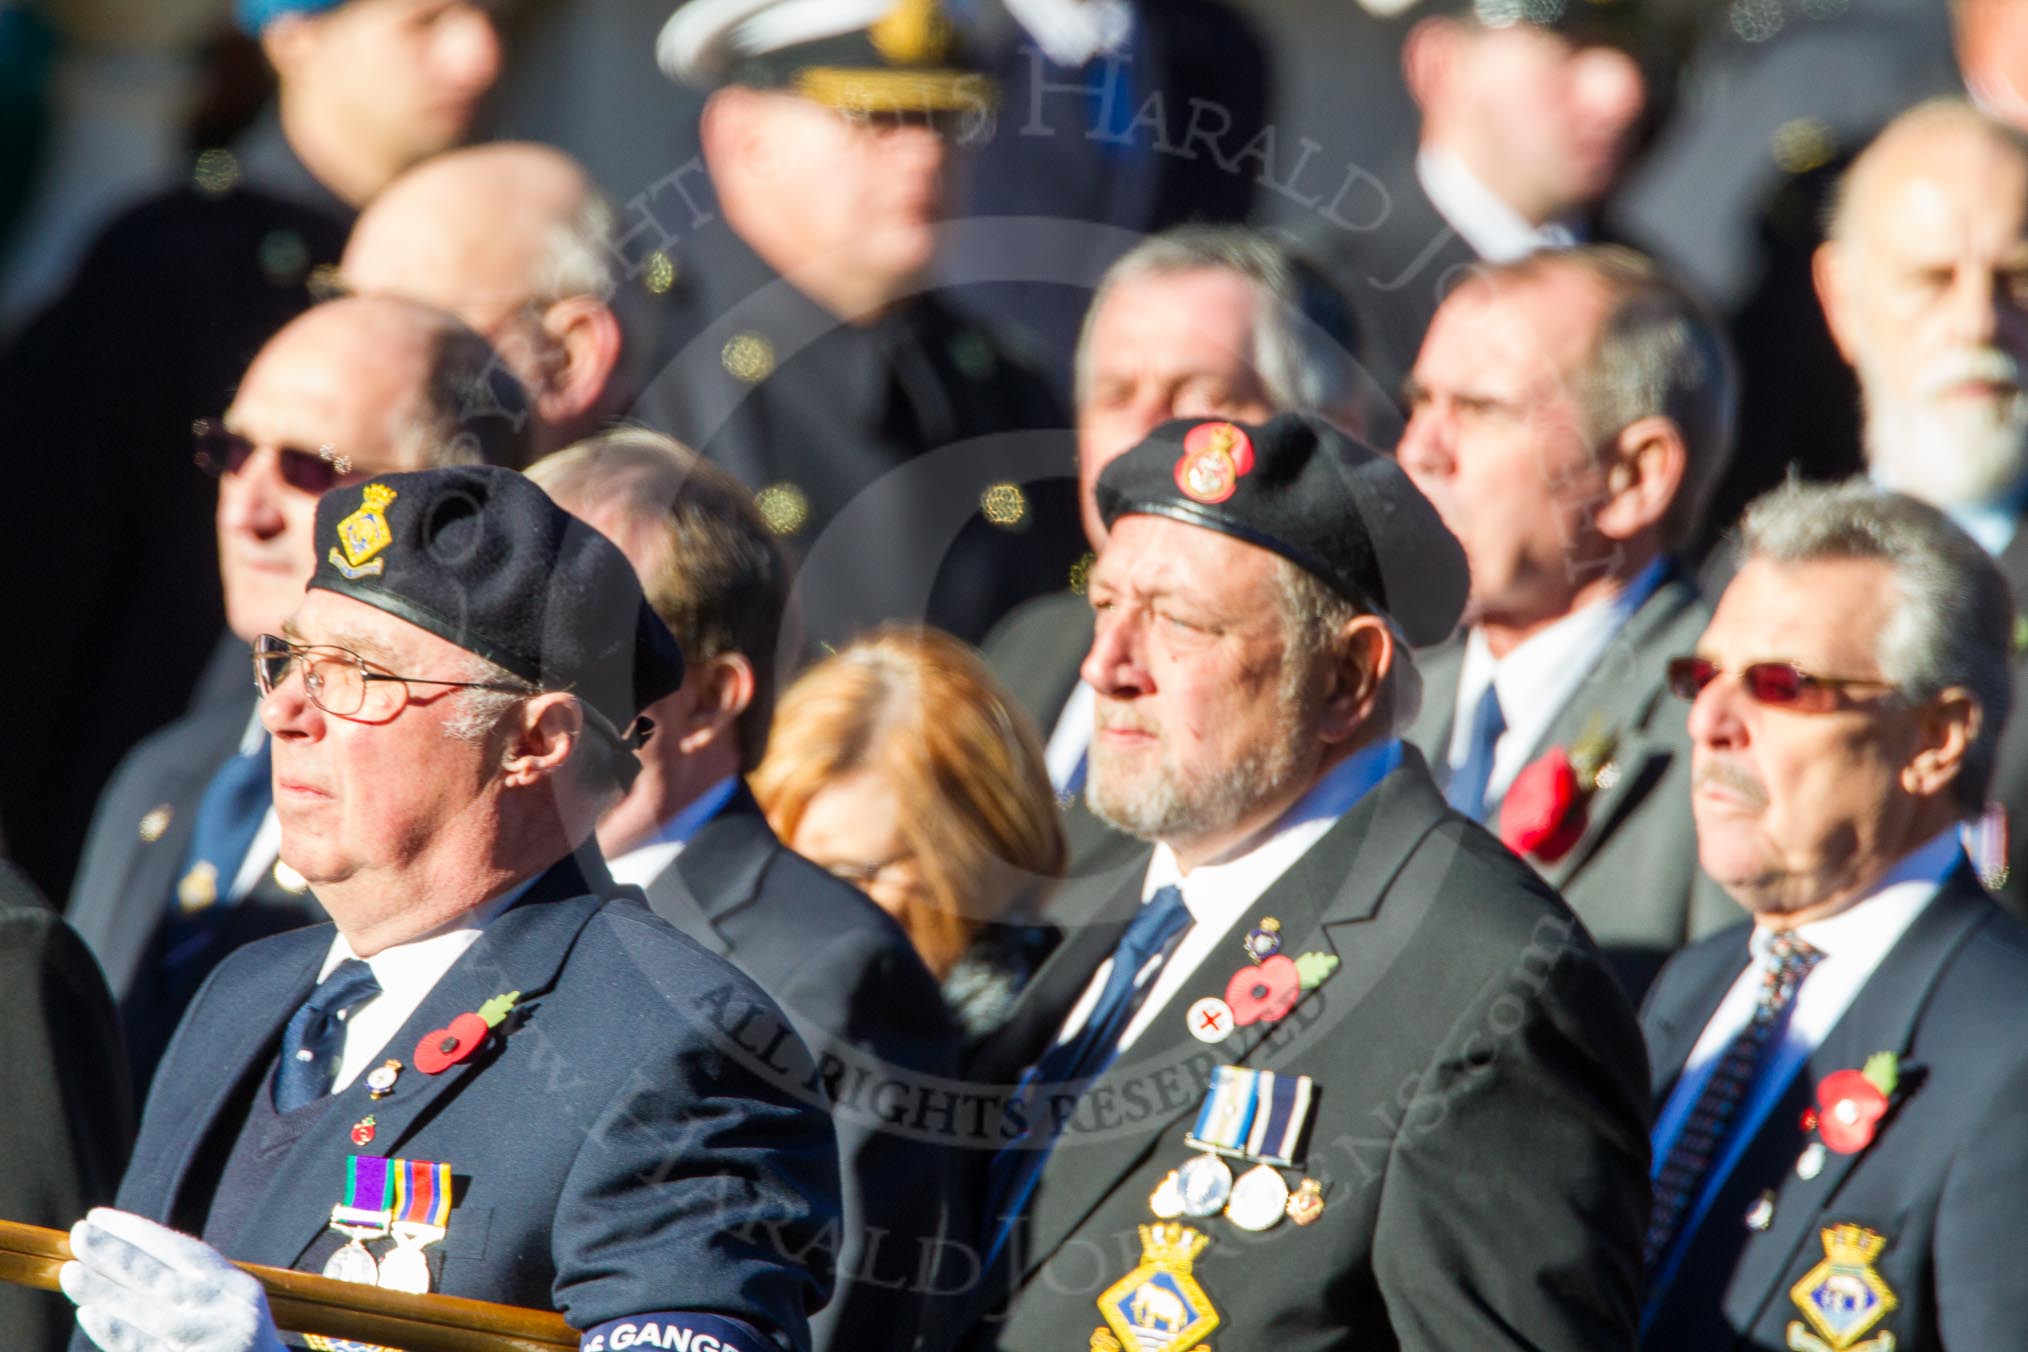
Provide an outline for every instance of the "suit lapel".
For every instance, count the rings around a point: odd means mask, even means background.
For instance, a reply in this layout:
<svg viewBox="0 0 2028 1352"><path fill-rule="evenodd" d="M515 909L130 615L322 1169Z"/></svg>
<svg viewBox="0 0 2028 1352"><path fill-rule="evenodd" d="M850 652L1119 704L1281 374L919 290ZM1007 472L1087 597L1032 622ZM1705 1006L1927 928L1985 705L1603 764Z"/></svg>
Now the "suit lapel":
<svg viewBox="0 0 2028 1352"><path fill-rule="evenodd" d="M1268 1047L1278 1051L1318 1019L1332 1002L1355 1001L1393 954L1363 954L1344 931L1373 917L1405 860L1447 811L1416 751L1403 747L1403 763L1353 807L1260 898L1255 910L1280 921L1285 955L1324 951L1339 957L1342 965L1326 982L1303 994L1289 1014L1276 1024L1255 1023L1238 1029L1221 1044L1200 1044L1185 1028L1183 1014L1197 998L1224 995L1230 978L1246 961L1237 937L1205 959L1157 1014L1131 1049L1093 1082L1084 1099L1133 1101L1128 1086L1173 1083L1179 1068L1186 1099L1179 1107L1164 1099L1167 1115L1130 1131L1096 1131L1080 1141L1076 1118L1055 1148L1028 1214L1020 1260L1023 1279L1039 1267L1151 1152L1163 1145L1176 1122L1196 1110L1214 1065L1247 1063Z"/></svg>
<svg viewBox="0 0 2028 1352"><path fill-rule="evenodd" d="M237 705L212 711L195 744L192 759L174 766L156 791L160 800L173 808L162 836L127 853L128 862L113 903L116 914L104 926L104 937L98 953L110 987L117 992L131 989L138 967L170 910L184 861L190 849L199 806L213 774L235 750L246 726L246 710Z"/></svg>
<svg viewBox="0 0 2028 1352"><path fill-rule="evenodd" d="M1462 632L1439 645L1417 651L1414 662L1422 679L1423 692L1421 705L1405 739L1420 749L1441 782L1455 720L1455 709L1466 641Z"/></svg>
<svg viewBox="0 0 2028 1352"><path fill-rule="evenodd" d="M319 926L276 940L276 946L260 964L243 964L248 976L232 992L233 1007L250 1012L248 1017L232 1019L233 1038L226 1055L204 1065L202 1075L188 1076L180 1058L165 1062L149 1102L148 1121L167 1120L182 1124L182 1133L173 1146L162 1215L167 1216L181 1195L191 1168L227 1106L242 1102L249 1079L258 1079L276 1050L284 1025L316 984L317 975L330 946L333 929Z"/></svg>
<svg viewBox="0 0 2028 1352"><path fill-rule="evenodd" d="M1643 1035L1648 1048L1653 1087L1653 1111L1658 1117L1700 1036L1751 957L1748 942L1751 927L1741 926L1734 935L1690 949L1673 961L1667 978L1670 991L1683 991L1690 999L1670 1010L1653 1005L1643 1013Z"/></svg>
<svg viewBox="0 0 2028 1352"><path fill-rule="evenodd" d="M1994 909L1968 866L1962 862L1935 898L1890 951L1799 1074L1789 1097L1805 1105L1814 1098L1814 1087L1834 1070L1862 1068L1868 1056L1887 1050L1906 1056L1919 1020L1945 967L1971 934L1992 915ZM1736 1328L1752 1328L1793 1264L1797 1249L1817 1234L1820 1219L1863 1153L1828 1153L1822 1170L1814 1179L1802 1180L1790 1168L1783 1176L1781 1196L1771 1228L1749 1241L1738 1270L1766 1276L1763 1283L1738 1285L1727 1299L1728 1313L1736 1315ZM1794 1124L1797 1112L1766 1122L1763 1133L1791 1137L1792 1149L1783 1149L1782 1165L1791 1165L1805 1143ZM1882 1133L1894 1130L1892 1115L1879 1126ZM1908 1092L1920 1092L1920 1083L1912 1083ZM1904 1075L1920 1068L1903 1065Z"/></svg>
<svg viewBox="0 0 2028 1352"><path fill-rule="evenodd" d="M1679 716L1676 710L1658 707L1671 698L1661 685L1661 663L1696 640L1706 621L1695 587L1671 565L1658 585L1629 619L1528 753L1528 764L1559 746L1567 752L1587 736L1612 735L1611 769L1589 800L1584 833L1562 857L1541 871L1559 889L1587 862L1626 814L1644 800L1667 769L1677 749L1670 739L1650 731L1655 718Z"/></svg>
<svg viewBox="0 0 2028 1352"><path fill-rule="evenodd" d="M363 1075L329 1105L328 1119L304 1134L280 1164L244 1232L241 1246L249 1254L278 1254L285 1265L297 1262L325 1228L332 1201L340 1196L344 1176L329 1132L371 1112L378 1128L369 1147L348 1147L350 1152L395 1157L471 1077L481 1075L520 1028L541 1018L540 1006L582 929L614 887L609 877L589 881L587 873L605 874L595 857L583 860L565 859L545 873L522 899L488 925L479 939L455 962L386 1046L384 1056L402 1061L407 1068L388 1097L372 1100ZM515 1007L479 1053L432 1076L421 1073L412 1064L413 1049L423 1037L498 995L520 991ZM453 1169L469 1169L471 1162L453 1159Z"/></svg>
<svg viewBox="0 0 2028 1352"><path fill-rule="evenodd" d="M748 789L741 782L721 809L694 831L673 863L645 888L651 909L678 929L721 956L731 953L733 945L718 922L756 899L761 880L780 845Z"/></svg>

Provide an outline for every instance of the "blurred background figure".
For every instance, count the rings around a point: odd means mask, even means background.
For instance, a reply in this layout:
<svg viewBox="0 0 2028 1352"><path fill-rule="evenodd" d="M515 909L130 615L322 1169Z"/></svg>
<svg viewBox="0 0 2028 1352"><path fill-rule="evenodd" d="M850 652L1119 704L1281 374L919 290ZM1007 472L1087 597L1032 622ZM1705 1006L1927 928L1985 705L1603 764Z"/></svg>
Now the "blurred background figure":
<svg viewBox="0 0 2028 1352"><path fill-rule="evenodd" d="M1248 218L1265 160L1275 153L1274 133L1267 123L1269 72L1265 47L1236 7L1216 0L990 0L970 6L967 16L985 68L1002 91L991 134L972 137L958 149L956 219L995 218L958 234L939 265L956 303L1023 340L1062 399L1070 398L1072 352L1092 287L1106 267L1140 237L1185 222L1241 222Z"/></svg>
<svg viewBox="0 0 2028 1352"><path fill-rule="evenodd" d="M956 1072L959 1036L903 927L858 891L783 846L742 781L763 756L774 709L780 634L788 592L787 565L746 490L728 475L658 433L622 429L539 461L529 473L560 505L619 544L686 658L683 686L645 709L656 731L639 753L642 769L625 798L600 821L598 841L616 881L640 886L657 915L747 972L778 1003L835 1085L847 1068L940 1083ZM833 1097L844 1198L837 1291L811 1322L815 1347L842 1351L881 1344L892 1331L920 1325L927 1294L920 1279L926 1246L970 1221L950 1214L956 1159L882 1122L861 1104L857 1087Z"/></svg>
<svg viewBox="0 0 2028 1352"><path fill-rule="evenodd" d="M231 148L200 155L188 181L123 213L89 247L70 285L21 332L0 365L0 393L16 443L40 448L17 466L23 499L91 503L91 528L57 514L25 514L13 543L15 620L44 639L8 669L6 689L38 703L42 718L14 721L0 739L0 814L22 865L52 894L64 893L90 801L126 746L184 709L222 620L210 544L192 525L209 506L208 489L187 472L191 424L218 415L260 344L312 302L312 283L335 264L356 211L405 167L464 138L498 69L500 49L486 8L461 0L245 0L233 11L276 71L275 103ZM67 658L85 642L150 653L152 680L112 691L110 668L81 680Z"/></svg>
<svg viewBox="0 0 2028 1352"><path fill-rule="evenodd" d="M2028 599L2028 533L2020 528L2028 507L2028 142L2023 133L1958 100L1938 100L1904 113L1861 153L1836 192L1827 241L1816 254L1815 276L1830 334L1856 374L1863 401L1862 441L1868 472L1876 482L1940 506L1997 560L2019 606ZM1973 854L1986 880L2015 909L2028 911L2028 870L2015 866L2028 825L2028 719L2016 718L2005 734L1991 805L1977 828ZM2018 634L2014 646L2017 689L2028 690L2028 657Z"/></svg>
<svg viewBox="0 0 2028 1352"><path fill-rule="evenodd" d="M1963 89L1952 55L1952 4L1906 4L1898 0L1844 0L1837 4L1753 1L1696 7L1698 24L1681 69L1675 107L1613 201L1608 228L1665 261L1723 317L1741 362L1742 386L1737 452L1689 555L1713 558L1720 584L1731 552L1714 548L1751 499L1780 482L1792 466L1806 478L1839 479L1860 469L1855 392L1828 334L1811 283L1811 254L1823 238L1823 218L1835 181L1850 160L1895 114L1928 96Z"/></svg>
<svg viewBox="0 0 2028 1352"><path fill-rule="evenodd" d="M215 477L215 566L222 583L229 630L216 663L220 695L140 740L122 760L94 810L67 912L103 966L122 1015L137 1089L143 1091L185 1006L217 963L245 942L326 918L301 878L279 864L267 734L258 721L249 646L260 633L281 633L316 565L311 542L317 501L323 491L380 473L479 461L520 463L525 442L510 408L470 402L500 360L486 342L446 312L387 297L327 302L292 321L261 349L222 416L206 424L197 446L204 465ZM185 531L202 534L201 518L183 523Z"/></svg>
<svg viewBox="0 0 2028 1352"><path fill-rule="evenodd" d="M675 79L710 90L700 119L701 159L679 167L657 200L669 233L659 349L636 415L727 468L759 495L764 517L799 563L798 595L812 643L836 644L880 620L927 621L972 640L1015 603L1061 584L1077 552L1062 411L1037 373L930 289L949 208L951 142L988 116L996 92L962 52L949 19L932 0L811 6L790 0L706 0L677 8L657 46L662 65Z"/></svg>
<svg viewBox="0 0 2028 1352"><path fill-rule="evenodd" d="M1107 536L1093 494L1100 471L1161 423L1177 417L1226 417L1262 422L1278 411L1318 411L1354 432L1364 428L1369 412L1391 424L1392 400L1360 382L1356 335L1343 299L1271 237L1240 225L1175 227L1138 244L1109 267L1096 288L1075 352L1079 504L1085 539L1095 554ZM1082 797L1095 696L1078 674L1094 635L1093 614L1080 584L1028 602L995 627L982 644L986 659L1045 732L1049 779L1062 800L1072 876L1093 872L1139 847L1092 816Z"/></svg>
<svg viewBox="0 0 2028 1352"><path fill-rule="evenodd" d="M1054 943L1055 933L1033 919L1038 894L1064 868L1065 848L1036 728L968 646L933 630L889 626L870 634L810 668L782 696L766 757L753 775L753 789L777 835L792 848L860 888L902 924L935 977L966 1036L975 1043L999 1026L1014 998Z"/></svg>
<svg viewBox="0 0 2028 1352"><path fill-rule="evenodd" d="M1727 461L1737 386L1722 331L1697 303L1642 256L1618 246L1582 246L1488 267L1460 284L1441 305L1408 382L1412 412L1398 460L1465 546L1472 587L1460 636L1417 655L1425 683L1421 711L1406 735L1424 751L1452 807L1494 830L1558 889L1593 935L1634 1003L1672 951L1733 919L1728 901L1699 874L1690 807L1690 749L1679 709L1666 693L1666 664L1701 633L1711 610L1676 557Z"/></svg>
<svg viewBox="0 0 2028 1352"><path fill-rule="evenodd" d="M496 143L438 155L395 180L360 216L340 261L341 284L354 293L399 295L454 313L489 341L522 384L535 420L531 450L544 455L589 434L630 400L620 374L625 340L613 307L619 283L612 209L579 164L558 150L533 143Z"/></svg>
<svg viewBox="0 0 2028 1352"><path fill-rule="evenodd" d="M1634 0L1520 6L1488 0L1433 0L1421 7L1401 49L1405 79L1422 117L1412 160L1398 147L1396 157L1370 167L1377 180L1362 201L1313 220L1304 236L1320 264L1358 310L1368 342L1365 358L1374 376L1389 393L1397 392L1437 305L1462 271L1477 261L1506 262L1537 248L1571 244L1595 234L1591 212L1609 190L1630 149L1646 100L1646 79L1635 53L1641 36Z"/></svg>

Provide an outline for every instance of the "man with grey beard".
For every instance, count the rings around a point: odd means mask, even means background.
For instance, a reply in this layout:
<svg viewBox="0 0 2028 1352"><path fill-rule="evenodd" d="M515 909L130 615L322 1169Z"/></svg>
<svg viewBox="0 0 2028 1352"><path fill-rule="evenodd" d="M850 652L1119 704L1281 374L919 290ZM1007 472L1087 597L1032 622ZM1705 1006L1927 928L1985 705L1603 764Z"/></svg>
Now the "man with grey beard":
<svg viewBox="0 0 2028 1352"><path fill-rule="evenodd" d="M1095 499L1108 533L1088 585L1096 632L1081 673L1096 695L1088 784L1094 811L1150 845L1129 871L1080 880L1052 909L1072 930L1033 980L976 1078L993 1081L1005 1114L991 1119L980 1190L981 1298L939 1345L1004 1351L1194 1347L1216 1328L1219 1346L1564 1349L1631 1346L1638 1306L1638 1239L1647 1211L1643 1062L1630 1011L1591 939L1544 881L1476 824L1448 808L1420 755L1397 737L1419 698L1408 643L1440 639L1456 625L1469 589L1465 552L1399 465L1310 415L1285 414L1259 425L1212 417L1165 422L1100 473Z"/></svg>
<svg viewBox="0 0 2028 1352"><path fill-rule="evenodd" d="M1865 412L1863 442L1870 475L1876 482L1939 506L1996 558L2020 609L2028 598L2028 532L2019 529L2028 507L2028 388L2028 140L1961 100L1935 100L1901 115L1854 162L1832 207L1830 237L1815 256L1815 282L1832 335L1860 380ZM1991 802L1968 840L1983 880L2016 910L2028 911L2028 877L2015 865L2028 824L2028 723L2017 719L2006 731ZM2015 674L2017 692L2028 679L2017 632Z"/></svg>

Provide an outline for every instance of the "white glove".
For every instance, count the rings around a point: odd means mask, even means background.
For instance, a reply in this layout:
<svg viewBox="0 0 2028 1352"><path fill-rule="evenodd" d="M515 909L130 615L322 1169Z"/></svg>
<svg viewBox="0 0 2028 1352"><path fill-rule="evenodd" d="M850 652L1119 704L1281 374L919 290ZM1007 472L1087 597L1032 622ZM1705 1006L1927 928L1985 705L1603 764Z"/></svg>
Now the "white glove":
<svg viewBox="0 0 2028 1352"><path fill-rule="evenodd" d="M59 1276L63 1292L78 1306L78 1325L104 1352L284 1352L260 1284L202 1242L130 1213L96 1207L69 1232L75 1260L63 1264Z"/></svg>

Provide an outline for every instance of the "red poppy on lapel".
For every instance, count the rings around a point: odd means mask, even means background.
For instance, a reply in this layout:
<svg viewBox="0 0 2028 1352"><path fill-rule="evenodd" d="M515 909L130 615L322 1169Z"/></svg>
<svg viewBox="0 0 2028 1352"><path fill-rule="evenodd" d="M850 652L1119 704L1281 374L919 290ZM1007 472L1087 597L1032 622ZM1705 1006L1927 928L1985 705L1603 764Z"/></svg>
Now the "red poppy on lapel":
<svg viewBox="0 0 2028 1352"><path fill-rule="evenodd" d="M1515 853L1553 862L1565 855L1581 836L1584 828L1583 795L1575 768L1562 748L1554 748L1519 771L1503 798L1499 813L1500 838Z"/></svg>
<svg viewBox="0 0 2028 1352"><path fill-rule="evenodd" d="M519 997L519 990L494 997L483 1004L478 1011L458 1014L448 1025L425 1034L415 1048L412 1060L417 1069L427 1075L435 1075L467 1059L483 1045L493 1028L502 1022Z"/></svg>
<svg viewBox="0 0 2028 1352"><path fill-rule="evenodd" d="M1813 1113L1815 1127L1826 1148L1841 1154L1857 1154L1872 1143L1881 1120L1887 1113L1899 1081L1898 1057L1889 1051L1870 1056L1863 1070L1842 1069L1825 1076L1816 1087L1817 1106Z"/></svg>

